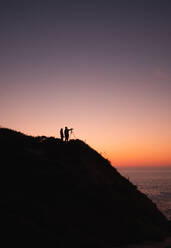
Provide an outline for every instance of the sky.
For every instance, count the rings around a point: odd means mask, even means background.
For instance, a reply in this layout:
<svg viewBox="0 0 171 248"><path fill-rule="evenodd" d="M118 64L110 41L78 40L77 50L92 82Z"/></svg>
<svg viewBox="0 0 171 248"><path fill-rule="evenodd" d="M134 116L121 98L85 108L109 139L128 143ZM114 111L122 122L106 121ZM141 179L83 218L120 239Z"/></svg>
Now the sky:
<svg viewBox="0 0 171 248"><path fill-rule="evenodd" d="M74 133L71 138L75 137L84 141L99 152L115 166L171 166L171 96L171 0L165 0L81 0L64 0L58 1L46 0L1 0L0 15L0 126L10 128L33 136L42 135L60 137L59 132L60 128L66 126L74 128Z"/></svg>

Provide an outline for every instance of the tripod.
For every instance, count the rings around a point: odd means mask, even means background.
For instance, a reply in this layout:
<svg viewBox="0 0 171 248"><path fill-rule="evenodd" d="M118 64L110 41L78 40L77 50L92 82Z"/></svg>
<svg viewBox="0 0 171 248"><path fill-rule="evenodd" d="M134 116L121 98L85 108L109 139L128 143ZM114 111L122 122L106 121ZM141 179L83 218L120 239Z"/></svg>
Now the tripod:
<svg viewBox="0 0 171 248"><path fill-rule="evenodd" d="M74 132L73 131L72 129L71 134L72 136L73 134L74 139L77 139L77 137L76 137Z"/></svg>

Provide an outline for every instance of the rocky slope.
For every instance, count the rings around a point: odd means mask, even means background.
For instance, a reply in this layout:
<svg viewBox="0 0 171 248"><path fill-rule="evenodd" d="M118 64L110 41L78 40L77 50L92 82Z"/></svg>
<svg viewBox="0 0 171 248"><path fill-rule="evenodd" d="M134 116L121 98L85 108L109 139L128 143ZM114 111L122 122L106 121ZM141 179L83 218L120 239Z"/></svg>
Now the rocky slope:
<svg viewBox="0 0 171 248"><path fill-rule="evenodd" d="M154 203L145 195L137 190L136 186L119 174L117 170L111 166L108 161L82 141L78 140L72 140L68 143L63 143L59 140L52 137L31 137L9 129L1 128L0 131L1 153L1 163L0 174L3 185L1 197L1 224L3 228L2 236L7 237L12 244L19 247L39 247L43 246L50 247L114 247L123 244L127 244L139 242L146 240L161 240L169 235L168 226L168 222L165 216L159 211ZM8 213L8 222L5 220Z"/></svg>

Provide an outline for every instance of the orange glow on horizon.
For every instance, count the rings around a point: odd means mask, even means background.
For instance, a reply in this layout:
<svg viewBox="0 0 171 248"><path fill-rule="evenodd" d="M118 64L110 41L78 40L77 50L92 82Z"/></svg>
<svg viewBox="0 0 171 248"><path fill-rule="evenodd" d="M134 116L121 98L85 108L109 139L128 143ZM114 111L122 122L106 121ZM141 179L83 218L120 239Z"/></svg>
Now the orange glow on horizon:
<svg viewBox="0 0 171 248"><path fill-rule="evenodd" d="M102 135L100 137L96 137L96 139L91 137L90 133L91 132L87 133L87 139L82 138L83 134L80 132L76 138L82 139L84 141L91 147L101 154L104 157L109 160L114 167L139 166L171 166L171 155L170 151L171 151L170 139L164 140L162 136L155 142L154 137L150 140L144 138L144 141L139 133L139 139L135 140L129 140L132 136L127 138L119 134L115 135L115 142L109 138L109 133L106 137ZM16 130L24 133L27 135L40 136L44 135L48 137L52 136L59 139L59 128L54 131L54 128L49 128L48 131L43 129L38 132L38 129L28 129L26 130L22 129L16 129ZM75 137L71 135L71 139ZM141 142L137 142L140 138ZM77 135L77 133L74 129L75 134ZM84 133L84 138L86 135Z"/></svg>
<svg viewBox="0 0 171 248"><path fill-rule="evenodd" d="M23 4L7 4L5 0L1 7L0 49L1 53L0 70L0 125L32 136L47 136L60 137L60 128L67 126L74 129L75 137L84 141L110 161L115 166L171 166L171 104L170 35L170 16L168 11L169 1L164 1L160 4L147 3L130 5L129 1L106 1L94 5L93 1L74 1L67 4L63 1L45 4L41 4L41 12L35 0L27 6Z"/></svg>

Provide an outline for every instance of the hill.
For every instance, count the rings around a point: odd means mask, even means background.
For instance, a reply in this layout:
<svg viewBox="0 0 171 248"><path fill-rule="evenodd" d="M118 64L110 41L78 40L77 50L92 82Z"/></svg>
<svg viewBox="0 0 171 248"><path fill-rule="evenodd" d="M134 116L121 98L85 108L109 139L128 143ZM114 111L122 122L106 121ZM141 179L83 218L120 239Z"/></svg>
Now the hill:
<svg viewBox="0 0 171 248"><path fill-rule="evenodd" d="M168 221L164 215L159 211L154 203L144 194L139 191L130 181L125 178L105 159L98 153L86 144L80 140L72 140L66 143L52 137L36 137L28 136L12 130L1 128L0 131L1 153L1 164L0 173L3 184L3 188L1 196L1 223L3 230L2 236L6 238L6 235L13 245L20 247L39 247L43 246L50 247L103 247L108 248L123 244L137 243L146 240L162 240L169 234L168 227ZM8 214L8 222L5 220Z"/></svg>

